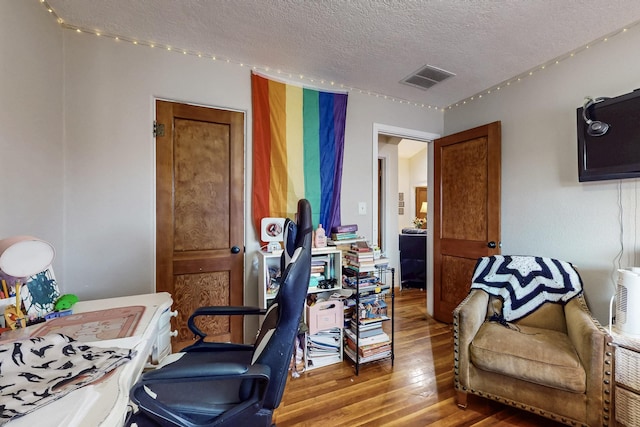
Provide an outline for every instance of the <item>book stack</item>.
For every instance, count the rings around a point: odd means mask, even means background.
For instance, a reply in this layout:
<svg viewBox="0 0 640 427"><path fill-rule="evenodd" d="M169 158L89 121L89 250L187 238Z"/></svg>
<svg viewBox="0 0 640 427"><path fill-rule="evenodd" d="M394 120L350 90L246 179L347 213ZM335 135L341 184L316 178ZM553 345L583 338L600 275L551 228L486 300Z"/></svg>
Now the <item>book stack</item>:
<svg viewBox="0 0 640 427"><path fill-rule="evenodd" d="M367 271L360 271L356 268L351 268L348 266L343 267L343 287L353 289L357 288L358 286L362 289L362 288L370 286L374 286L379 283L379 278Z"/></svg>
<svg viewBox="0 0 640 427"><path fill-rule="evenodd" d="M311 369L336 363L338 363L342 360L341 355L341 347L340 342L342 338L340 327L317 332L315 335L307 334L307 356L306 365L307 369Z"/></svg>
<svg viewBox="0 0 640 427"><path fill-rule="evenodd" d="M355 239L358 237L357 234L358 227L357 224L352 224L350 225L341 225L332 227L331 232L331 239L334 241L339 242L339 241Z"/></svg>
<svg viewBox="0 0 640 427"><path fill-rule="evenodd" d="M311 273L310 278L309 287L317 287L319 283L323 282L327 277L331 277L330 264L330 260L328 256L316 256L312 258L311 267Z"/></svg>
<svg viewBox="0 0 640 427"><path fill-rule="evenodd" d="M391 356L391 341L389 336L382 330L382 317L374 321L372 320L364 323L361 321L359 327L353 320L350 328L345 330L346 344L345 351L350 358L355 361L357 356L361 364L370 361Z"/></svg>
<svg viewBox="0 0 640 427"><path fill-rule="evenodd" d="M358 270L360 272L371 272L376 270L373 250L368 246L366 242L357 242L352 244L350 249L344 254L345 263L347 267Z"/></svg>

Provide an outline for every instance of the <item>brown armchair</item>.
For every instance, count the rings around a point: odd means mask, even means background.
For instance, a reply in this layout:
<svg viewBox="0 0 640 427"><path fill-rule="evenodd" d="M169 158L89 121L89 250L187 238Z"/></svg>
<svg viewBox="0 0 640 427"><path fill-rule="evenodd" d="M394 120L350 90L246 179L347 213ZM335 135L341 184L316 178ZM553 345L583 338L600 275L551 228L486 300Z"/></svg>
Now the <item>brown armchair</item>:
<svg viewBox="0 0 640 427"><path fill-rule="evenodd" d="M611 338L604 328L592 317L581 292L565 302L544 302L537 309L518 319L508 322L503 317L504 297L489 294L486 290L472 289L470 293L454 311L454 356L455 384L458 406L466 408L468 393L501 402L570 425L598 427L612 425L612 356Z"/></svg>

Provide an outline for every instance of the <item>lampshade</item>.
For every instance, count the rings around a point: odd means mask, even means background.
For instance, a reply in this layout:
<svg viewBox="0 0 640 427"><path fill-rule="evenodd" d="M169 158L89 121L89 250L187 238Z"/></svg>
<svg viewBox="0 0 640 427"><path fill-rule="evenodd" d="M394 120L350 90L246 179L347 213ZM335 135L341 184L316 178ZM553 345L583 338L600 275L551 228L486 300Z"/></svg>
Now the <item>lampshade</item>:
<svg viewBox="0 0 640 427"><path fill-rule="evenodd" d="M0 240L0 270L7 275L18 278L25 278L39 273L47 269L52 263L55 256L55 250L51 244L37 238L29 236L15 236Z"/></svg>
<svg viewBox="0 0 640 427"><path fill-rule="evenodd" d="M427 202L422 202L422 204L419 212L422 213L426 213L427 211Z"/></svg>

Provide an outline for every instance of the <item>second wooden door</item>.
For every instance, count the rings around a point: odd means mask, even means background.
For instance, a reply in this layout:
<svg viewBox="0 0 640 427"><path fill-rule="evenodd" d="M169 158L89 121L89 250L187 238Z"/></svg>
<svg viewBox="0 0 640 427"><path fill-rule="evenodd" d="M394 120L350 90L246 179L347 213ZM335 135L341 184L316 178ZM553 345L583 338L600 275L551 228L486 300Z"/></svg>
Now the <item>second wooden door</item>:
<svg viewBox="0 0 640 427"><path fill-rule="evenodd" d="M434 260L434 318L450 324L453 310L469 292L473 270L479 257L500 254L501 128L500 121L435 140L434 151Z"/></svg>

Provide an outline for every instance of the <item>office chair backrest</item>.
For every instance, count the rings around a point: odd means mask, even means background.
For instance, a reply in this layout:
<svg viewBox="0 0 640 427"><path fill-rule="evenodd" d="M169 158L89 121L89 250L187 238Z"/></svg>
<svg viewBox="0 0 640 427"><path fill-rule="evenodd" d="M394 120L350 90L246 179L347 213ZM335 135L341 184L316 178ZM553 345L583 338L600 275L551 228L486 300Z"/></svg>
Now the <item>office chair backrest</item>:
<svg viewBox="0 0 640 427"><path fill-rule="evenodd" d="M271 370L271 379L266 394L264 407L274 409L279 405L285 386L289 366L309 284L311 264L311 209L308 201L303 199L298 202L298 215L296 235L296 248L290 261L281 275L279 290L266 314L256 340L252 362L268 365Z"/></svg>
<svg viewBox="0 0 640 427"><path fill-rule="evenodd" d="M287 217L284 224L283 239L283 253L281 257L280 267L280 271L283 273L290 262L293 255L297 246L297 226L296 222L288 218Z"/></svg>

